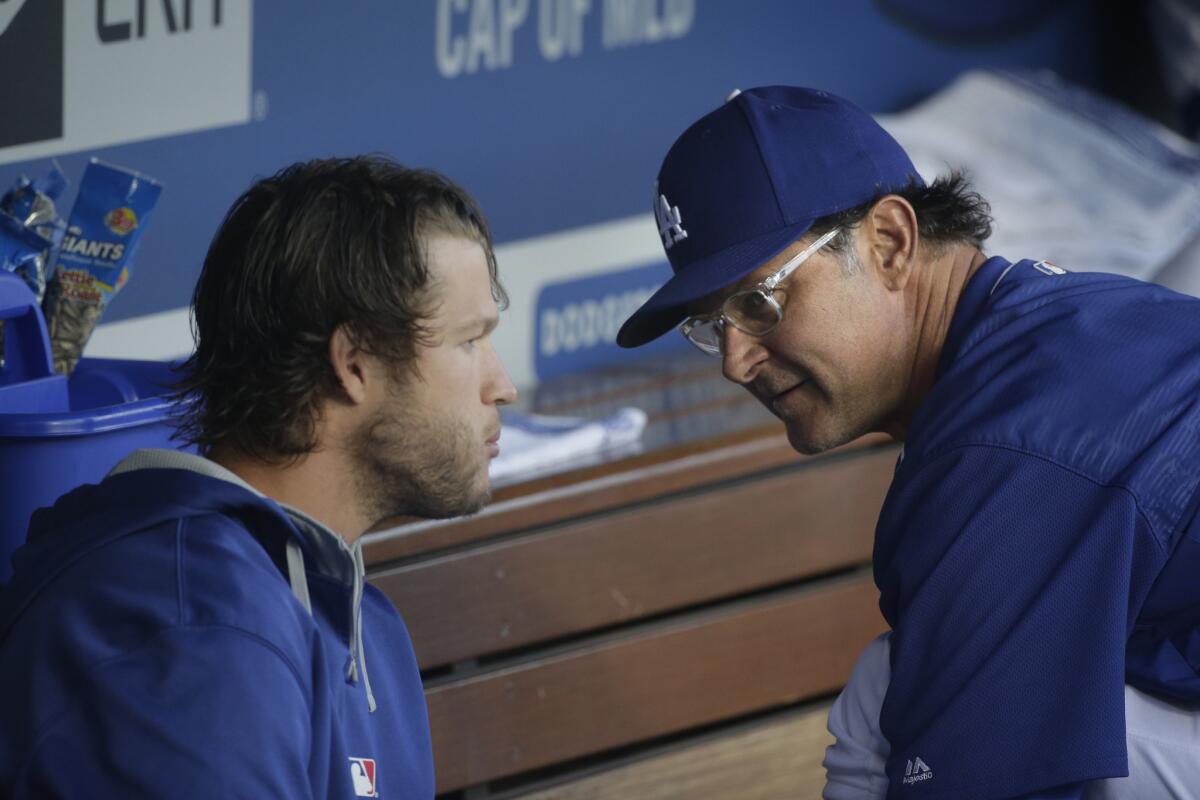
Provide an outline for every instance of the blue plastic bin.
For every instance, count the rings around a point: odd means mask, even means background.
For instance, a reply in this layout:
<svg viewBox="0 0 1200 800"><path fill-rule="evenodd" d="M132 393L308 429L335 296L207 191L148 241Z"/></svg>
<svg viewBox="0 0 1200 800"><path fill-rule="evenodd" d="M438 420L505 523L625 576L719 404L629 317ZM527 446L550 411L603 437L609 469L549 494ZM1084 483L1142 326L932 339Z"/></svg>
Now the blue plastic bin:
<svg viewBox="0 0 1200 800"><path fill-rule="evenodd" d="M35 297L20 279L0 269L0 318L5 320L5 365L0 371L0 582L6 581L11 573L10 555L24 541L30 514L78 485L101 480L114 464L134 449L146 447L174 447L169 401L162 396L174 378L167 362L102 359L82 359L69 381L53 372L45 325Z"/></svg>

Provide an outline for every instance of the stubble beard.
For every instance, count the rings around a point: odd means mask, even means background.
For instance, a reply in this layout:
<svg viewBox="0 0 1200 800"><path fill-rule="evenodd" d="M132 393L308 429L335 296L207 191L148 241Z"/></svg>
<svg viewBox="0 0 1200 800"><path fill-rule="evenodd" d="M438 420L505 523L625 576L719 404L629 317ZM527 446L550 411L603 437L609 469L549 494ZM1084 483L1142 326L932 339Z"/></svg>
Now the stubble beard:
<svg viewBox="0 0 1200 800"><path fill-rule="evenodd" d="M836 403L823 389L818 388L822 400L823 424L814 428L813 420L809 420L807 425L802 427L798 421L790 422L783 420L791 448L804 455L816 455L846 444L870 432L873 428L869 421L866 410L858 407L847 407L845 403Z"/></svg>
<svg viewBox="0 0 1200 800"><path fill-rule="evenodd" d="M487 467L475 453L482 448L482 443L473 443L466 427L444 417L414 416L402 412L382 410L361 426L351 442L356 484L360 502L373 524L396 516L414 516L432 519L442 519L472 514L484 507L490 498L490 487L486 479L481 481L479 472Z"/></svg>

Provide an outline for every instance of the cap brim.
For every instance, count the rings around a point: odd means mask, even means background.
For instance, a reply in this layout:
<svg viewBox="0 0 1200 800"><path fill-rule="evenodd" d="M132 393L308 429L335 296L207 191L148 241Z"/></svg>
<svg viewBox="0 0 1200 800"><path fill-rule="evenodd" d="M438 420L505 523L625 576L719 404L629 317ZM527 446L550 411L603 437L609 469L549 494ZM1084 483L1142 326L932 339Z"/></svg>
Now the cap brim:
<svg viewBox="0 0 1200 800"><path fill-rule="evenodd" d="M781 228L732 246L691 263L671 278L642 305L622 326L617 335L617 344L624 348L638 347L660 337L682 322L686 316L685 308L687 304L737 281L777 255L808 231L814 220L808 220Z"/></svg>

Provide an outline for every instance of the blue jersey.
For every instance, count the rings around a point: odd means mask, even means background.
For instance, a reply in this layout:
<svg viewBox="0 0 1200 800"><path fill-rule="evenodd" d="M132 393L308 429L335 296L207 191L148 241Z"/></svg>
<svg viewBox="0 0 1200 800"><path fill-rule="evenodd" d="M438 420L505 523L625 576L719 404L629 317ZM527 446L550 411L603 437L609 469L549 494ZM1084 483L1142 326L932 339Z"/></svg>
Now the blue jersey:
<svg viewBox="0 0 1200 800"><path fill-rule="evenodd" d="M1180 703L1200 704L1200 522L1200 300L1127 278L1095 273L1069 273L1043 262L991 259L968 282L954 315L933 387L914 418L878 524L873 562L883 615L892 626L891 681L881 712L880 727L889 742L889 798L1007 798L1079 781L1127 774L1123 695L1125 682Z"/></svg>
<svg viewBox="0 0 1200 800"><path fill-rule="evenodd" d="M14 555L14 575L0 593L0 780L5 797L344 798L367 796L433 798L434 775L426 708L417 664L404 625L387 597L362 582L361 559L328 530L235 482L211 476L220 468L195 456L168 453L157 460L201 465L130 470L73 491L34 515L28 543ZM375 667L367 677L366 652ZM154 450L134 456L154 460Z"/></svg>

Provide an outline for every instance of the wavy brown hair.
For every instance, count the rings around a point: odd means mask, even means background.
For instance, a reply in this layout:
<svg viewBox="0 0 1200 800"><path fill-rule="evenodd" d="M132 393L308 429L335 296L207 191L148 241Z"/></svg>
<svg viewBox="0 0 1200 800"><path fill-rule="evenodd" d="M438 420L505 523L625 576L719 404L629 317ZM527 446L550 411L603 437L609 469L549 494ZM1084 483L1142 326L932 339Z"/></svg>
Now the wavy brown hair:
<svg viewBox="0 0 1200 800"><path fill-rule="evenodd" d="M507 299L498 279L490 232L478 204L460 187L435 171L408 168L381 156L299 162L251 186L231 207L210 245L193 297L191 318L196 350L180 368L182 375L176 387L178 437L207 453L219 445L271 462L300 456L315 448L315 423L323 400L342 391L328 357L332 333L343 325L356 345L402 370L413 365L416 343L428 340L433 291L423 242L437 233L468 237L480 243L486 253L494 297L503 305Z"/></svg>

